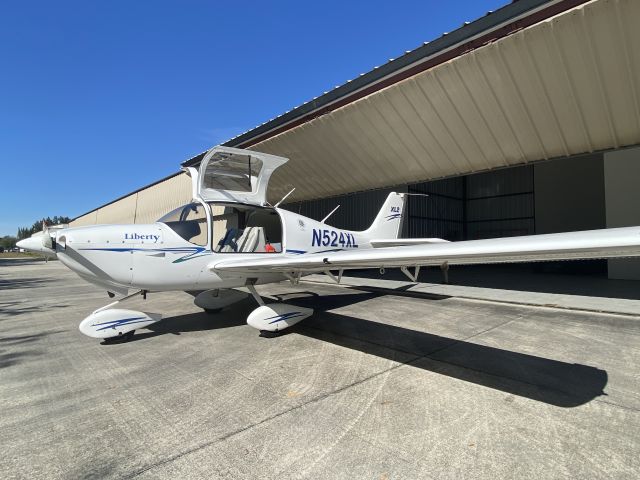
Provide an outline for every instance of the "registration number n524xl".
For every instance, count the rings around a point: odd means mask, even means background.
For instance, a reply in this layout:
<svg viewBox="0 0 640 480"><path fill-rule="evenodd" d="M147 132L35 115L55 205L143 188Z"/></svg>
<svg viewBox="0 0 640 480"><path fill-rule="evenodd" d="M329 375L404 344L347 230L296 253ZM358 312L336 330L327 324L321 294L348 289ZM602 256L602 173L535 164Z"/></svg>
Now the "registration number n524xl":
<svg viewBox="0 0 640 480"><path fill-rule="evenodd" d="M313 229L312 234L312 246L336 247L347 248L357 248L358 246L354 237L353 234L326 229Z"/></svg>

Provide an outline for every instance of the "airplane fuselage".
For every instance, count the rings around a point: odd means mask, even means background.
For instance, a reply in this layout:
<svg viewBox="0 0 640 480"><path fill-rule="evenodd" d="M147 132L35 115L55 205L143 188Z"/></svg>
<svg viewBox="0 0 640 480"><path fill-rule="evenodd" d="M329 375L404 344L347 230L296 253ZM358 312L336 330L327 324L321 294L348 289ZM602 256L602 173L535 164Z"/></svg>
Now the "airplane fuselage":
<svg viewBox="0 0 640 480"><path fill-rule="evenodd" d="M186 241L165 223L130 225L101 225L63 229L59 232L55 250L59 260L86 280L102 287L119 292L129 289L156 291L182 290L186 291L241 287L247 283L247 277L230 274L222 275L208 268L212 263L232 257L236 259L267 255L271 256L317 254L343 250L372 248L369 237L361 232L339 229L283 209L274 209L282 223L282 246L280 252L257 251L248 253L238 252L215 252L209 234L207 244L199 245ZM265 274L249 280L254 284L277 282L286 279L282 274Z"/></svg>

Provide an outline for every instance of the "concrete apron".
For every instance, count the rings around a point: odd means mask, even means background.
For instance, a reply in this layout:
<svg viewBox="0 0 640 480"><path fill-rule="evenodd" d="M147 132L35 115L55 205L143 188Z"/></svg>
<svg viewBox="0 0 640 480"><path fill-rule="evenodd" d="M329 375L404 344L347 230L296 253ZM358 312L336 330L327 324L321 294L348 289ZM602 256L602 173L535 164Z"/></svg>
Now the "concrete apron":
<svg viewBox="0 0 640 480"><path fill-rule="evenodd" d="M640 300L540 292L534 292L470 286L402 281L397 280L375 279L343 276L340 285L350 287L365 287L382 290L395 295L419 294L436 295L521 305L555 308L633 316L640 316ZM335 285L335 281L323 274L316 274L304 278L305 281Z"/></svg>

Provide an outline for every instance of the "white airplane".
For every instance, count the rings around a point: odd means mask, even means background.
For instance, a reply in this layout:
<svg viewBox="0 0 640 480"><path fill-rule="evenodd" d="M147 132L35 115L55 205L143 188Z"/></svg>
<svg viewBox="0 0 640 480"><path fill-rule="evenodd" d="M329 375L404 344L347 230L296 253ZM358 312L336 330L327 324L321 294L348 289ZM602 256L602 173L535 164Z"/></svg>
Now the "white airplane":
<svg viewBox="0 0 640 480"><path fill-rule="evenodd" d="M217 311L249 296L237 288L246 287L259 306L247 317L247 324L263 332L279 332L312 315L313 310L283 303L265 303L255 286L287 280L296 285L303 275L322 272L340 284L344 270L353 269L399 267L409 280L416 281L421 267L459 265L580 259L640 257L640 227L633 227L531 236L452 242L434 238L398 239L407 193L390 193L370 228L364 231L352 231L335 228L325 223L329 216L317 221L280 208L279 203L272 206L266 200L268 182L273 172L289 160L274 155L218 146L207 152L198 168L185 168L192 180L192 202L165 215L155 223L146 225L100 225L47 231L37 248L57 256L60 261L84 279L107 290L110 296L123 295L120 299L93 312L80 323L80 331L88 336L103 339L131 339L135 330L159 321L162 315L112 307L132 297L150 292L185 291L194 295L196 305L208 311ZM35 247L22 240L21 248Z"/></svg>

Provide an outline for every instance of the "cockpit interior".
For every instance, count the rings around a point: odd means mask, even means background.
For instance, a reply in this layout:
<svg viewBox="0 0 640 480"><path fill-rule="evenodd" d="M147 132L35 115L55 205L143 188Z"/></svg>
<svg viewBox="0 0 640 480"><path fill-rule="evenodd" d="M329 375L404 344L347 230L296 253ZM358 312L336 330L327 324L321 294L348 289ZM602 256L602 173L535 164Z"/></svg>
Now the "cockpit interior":
<svg viewBox="0 0 640 480"><path fill-rule="evenodd" d="M186 241L199 246L208 246L210 235L212 250L217 253L279 253L283 251L282 240L282 223L279 214L273 208L234 203L214 202L209 202L209 207L212 213L211 222L211 233L207 227L207 217L208 213L203 204L195 202L178 208L160 218L158 221L165 224Z"/></svg>

